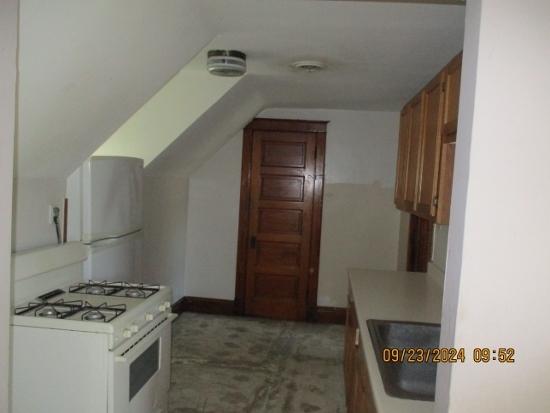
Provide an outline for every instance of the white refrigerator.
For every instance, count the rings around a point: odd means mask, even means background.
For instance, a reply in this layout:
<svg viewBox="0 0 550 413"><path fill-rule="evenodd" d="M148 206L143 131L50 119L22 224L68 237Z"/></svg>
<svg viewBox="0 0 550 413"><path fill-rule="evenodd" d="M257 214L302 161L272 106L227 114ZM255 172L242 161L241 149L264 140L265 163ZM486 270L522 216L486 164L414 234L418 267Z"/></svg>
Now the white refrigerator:
<svg viewBox="0 0 550 413"><path fill-rule="evenodd" d="M89 257L84 266L84 274L86 279L98 281L119 281L142 282L142 238L143 216L143 160L129 157L101 157L89 158L82 166L69 177L67 185L68 210L67 231L69 241L79 240L89 246Z"/></svg>

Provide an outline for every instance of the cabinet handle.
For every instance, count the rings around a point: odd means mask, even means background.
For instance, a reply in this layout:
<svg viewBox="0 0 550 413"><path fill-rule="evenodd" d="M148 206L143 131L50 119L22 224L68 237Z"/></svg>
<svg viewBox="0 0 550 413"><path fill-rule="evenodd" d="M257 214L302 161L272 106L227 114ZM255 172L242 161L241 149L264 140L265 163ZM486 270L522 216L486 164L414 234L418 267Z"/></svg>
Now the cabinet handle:
<svg viewBox="0 0 550 413"><path fill-rule="evenodd" d="M356 347L360 344L359 343L360 333L359 328L356 328L355 333L355 339L354 343Z"/></svg>
<svg viewBox="0 0 550 413"><path fill-rule="evenodd" d="M438 205L438 197L434 197L433 199L433 203L432 201L434 207L437 207Z"/></svg>

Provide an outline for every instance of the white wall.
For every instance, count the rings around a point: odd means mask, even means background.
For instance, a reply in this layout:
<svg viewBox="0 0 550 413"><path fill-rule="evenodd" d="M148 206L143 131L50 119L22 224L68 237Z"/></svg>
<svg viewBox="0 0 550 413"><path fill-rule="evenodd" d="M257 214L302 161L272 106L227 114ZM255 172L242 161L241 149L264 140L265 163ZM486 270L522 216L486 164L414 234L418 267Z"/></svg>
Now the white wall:
<svg viewBox="0 0 550 413"><path fill-rule="evenodd" d="M143 281L148 282L169 285L173 288L173 296L175 301L183 296L183 281L186 247L185 242L187 215L188 179L184 178L166 176L160 177L144 176L144 245L143 266Z"/></svg>
<svg viewBox="0 0 550 413"><path fill-rule="evenodd" d="M437 412L549 412L550 408L547 350L550 343L550 331L548 327L550 280L550 222L548 218L550 163L550 143L547 120L550 116L550 50L547 43L550 38L550 3L545 0L480 0L467 2L466 31L460 108L449 236L449 249L444 296L441 347L465 347L470 360L472 348L481 346L490 348L511 347L516 350L516 362L508 366L493 362L479 366L470 361L464 364L439 365L437 391Z"/></svg>
<svg viewBox="0 0 550 413"><path fill-rule="evenodd" d="M242 150L242 132L236 135L190 177L188 214L187 241L184 290L186 296L193 296L234 300L235 287L240 185Z"/></svg>
<svg viewBox="0 0 550 413"><path fill-rule="evenodd" d="M326 174L319 283L318 304L325 306L346 306L347 280L346 268L351 267L363 267L393 269L397 268L400 215L393 205L393 192L399 113L331 110L269 109L257 116L266 117L329 120L327 139ZM238 216L242 142L240 138L234 138L191 177L185 282L185 295L234 299ZM217 255L214 259L211 251L206 247L211 244ZM208 202L219 202L223 204L207 207Z"/></svg>
<svg viewBox="0 0 550 413"><path fill-rule="evenodd" d="M12 251L18 251L50 245L57 243L57 239L54 225L49 223L49 205L58 206L62 212L66 189L66 180L53 178L23 178L21 177L14 180L14 211ZM61 225L63 221L61 217L60 221Z"/></svg>
<svg viewBox="0 0 550 413"><path fill-rule="evenodd" d="M18 0L5 0L0 3L0 186L1 190L0 197L0 412L9 412L10 332L9 326L11 306L11 233L14 142L16 115L15 111L16 103L17 56Z"/></svg>

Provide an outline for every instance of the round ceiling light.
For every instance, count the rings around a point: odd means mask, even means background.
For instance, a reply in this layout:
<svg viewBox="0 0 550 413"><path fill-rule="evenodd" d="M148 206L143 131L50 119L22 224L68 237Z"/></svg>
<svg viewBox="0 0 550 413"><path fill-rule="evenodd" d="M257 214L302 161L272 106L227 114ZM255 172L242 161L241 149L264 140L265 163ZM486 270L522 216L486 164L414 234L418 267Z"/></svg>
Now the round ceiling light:
<svg viewBox="0 0 550 413"><path fill-rule="evenodd" d="M310 73L317 72L322 70L326 68L325 64L319 61L315 60L301 60L299 61L293 62L290 66L295 70Z"/></svg>
<svg viewBox="0 0 550 413"><path fill-rule="evenodd" d="M242 52L234 50L208 50L207 64L207 68L210 73L214 75L230 77L241 76L246 73L246 54Z"/></svg>

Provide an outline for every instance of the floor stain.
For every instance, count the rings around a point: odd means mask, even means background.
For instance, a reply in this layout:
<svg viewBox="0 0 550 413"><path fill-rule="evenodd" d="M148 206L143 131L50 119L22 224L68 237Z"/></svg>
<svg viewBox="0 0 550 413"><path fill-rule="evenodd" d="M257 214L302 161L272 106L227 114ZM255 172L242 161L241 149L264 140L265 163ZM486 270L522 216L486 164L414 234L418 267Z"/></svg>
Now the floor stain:
<svg viewBox="0 0 550 413"><path fill-rule="evenodd" d="M172 352L172 371L169 413L335 413L345 411L343 376L343 341L344 331L342 326L300 323L260 319L184 313L174 322Z"/></svg>

